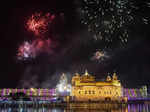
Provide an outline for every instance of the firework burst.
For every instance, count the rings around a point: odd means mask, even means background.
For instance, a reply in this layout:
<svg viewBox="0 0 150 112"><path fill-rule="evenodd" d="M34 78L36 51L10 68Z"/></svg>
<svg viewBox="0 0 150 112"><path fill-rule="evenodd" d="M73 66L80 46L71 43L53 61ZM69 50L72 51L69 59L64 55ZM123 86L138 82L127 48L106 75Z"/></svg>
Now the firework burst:
<svg viewBox="0 0 150 112"><path fill-rule="evenodd" d="M80 14L81 12L81 23L82 23L88 26L88 30L94 34L94 38L109 42L118 41L124 44L125 43L127 43L129 35L129 31L128 29L129 25L133 24L137 21L134 20L137 19L136 13L135 12L140 8L137 6L135 6L134 2L130 0L82 0L81 3ZM148 24L148 20L147 18L139 17L142 22L146 24Z"/></svg>
<svg viewBox="0 0 150 112"><path fill-rule="evenodd" d="M17 59L22 60L26 60L36 58L40 53L44 53L51 54L53 53L53 47L54 49L57 45L57 43L50 38L52 36L47 35L46 31L47 33L49 29L49 27L55 18L55 15L51 15L50 13L43 14L45 13L36 13L32 15L27 21L26 26L27 30L33 32L36 38L32 40L23 42L19 47L18 50L17 55ZM48 38L43 38L46 37Z"/></svg>
<svg viewBox="0 0 150 112"><path fill-rule="evenodd" d="M24 59L31 57L35 57L34 56L32 52L32 46L29 42L25 41L19 48L18 50L17 57L19 60Z"/></svg>
<svg viewBox="0 0 150 112"><path fill-rule="evenodd" d="M52 21L55 17L55 15L51 15L50 13L45 14L45 15L41 13L36 13L32 15L28 20L26 25L28 30L28 31L32 31L35 35L39 37L39 36L43 36L48 30L48 26Z"/></svg>
<svg viewBox="0 0 150 112"><path fill-rule="evenodd" d="M48 54L52 54L53 52L53 50L52 50L55 46L52 45L52 41L50 39L46 40L37 39L35 40L31 41L33 42L29 42L27 41L23 42L23 44L19 46L18 50L17 57L19 60L25 60L32 59L38 56L40 53L45 52Z"/></svg>
<svg viewBox="0 0 150 112"><path fill-rule="evenodd" d="M96 51L92 57L91 60L102 61L109 58L108 54L104 51L99 51L101 50L97 51Z"/></svg>

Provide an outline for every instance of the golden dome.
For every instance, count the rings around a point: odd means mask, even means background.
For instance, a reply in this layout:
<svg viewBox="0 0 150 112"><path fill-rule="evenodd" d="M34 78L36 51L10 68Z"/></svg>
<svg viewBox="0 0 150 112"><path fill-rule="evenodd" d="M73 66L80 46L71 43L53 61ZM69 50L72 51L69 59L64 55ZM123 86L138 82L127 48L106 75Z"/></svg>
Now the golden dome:
<svg viewBox="0 0 150 112"><path fill-rule="evenodd" d="M108 75L106 79L106 81L111 81L112 80L110 76Z"/></svg>
<svg viewBox="0 0 150 112"><path fill-rule="evenodd" d="M114 71L113 76L113 80L118 80L116 73Z"/></svg>

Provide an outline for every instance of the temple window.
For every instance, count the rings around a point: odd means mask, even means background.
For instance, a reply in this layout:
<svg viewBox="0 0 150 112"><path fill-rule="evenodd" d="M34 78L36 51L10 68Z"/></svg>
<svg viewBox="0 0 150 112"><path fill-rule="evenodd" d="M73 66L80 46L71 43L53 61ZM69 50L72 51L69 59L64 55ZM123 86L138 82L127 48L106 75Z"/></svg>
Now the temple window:
<svg viewBox="0 0 150 112"><path fill-rule="evenodd" d="M79 95L81 92L82 91L79 91Z"/></svg>
<svg viewBox="0 0 150 112"><path fill-rule="evenodd" d="M93 91L93 94L95 94L95 91Z"/></svg>
<svg viewBox="0 0 150 112"><path fill-rule="evenodd" d="M87 91L85 91L85 94L87 94Z"/></svg>
<svg viewBox="0 0 150 112"><path fill-rule="evenodd" d="M91 91L89 91L89 94L91 94Z"/></svg>

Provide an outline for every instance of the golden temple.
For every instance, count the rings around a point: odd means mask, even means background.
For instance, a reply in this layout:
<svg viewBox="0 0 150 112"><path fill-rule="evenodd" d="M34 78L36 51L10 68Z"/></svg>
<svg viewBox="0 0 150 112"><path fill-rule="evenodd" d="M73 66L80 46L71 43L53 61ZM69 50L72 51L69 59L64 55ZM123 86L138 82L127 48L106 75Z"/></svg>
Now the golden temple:
<svg viewBox="0 0 150 112"><path fill-rule="evenodd" d="M104 81L96 81L94 76L90 75L86 70L84 74L83 75L79 75L77 72L72 78L72 86L71 95L75 101L91 101L108 100L118 100L118 99L122 100L123 98L122 87L120 82L117 77L116 73L113 73L112 79L111 76L107 76L106 80Z"/></svg>

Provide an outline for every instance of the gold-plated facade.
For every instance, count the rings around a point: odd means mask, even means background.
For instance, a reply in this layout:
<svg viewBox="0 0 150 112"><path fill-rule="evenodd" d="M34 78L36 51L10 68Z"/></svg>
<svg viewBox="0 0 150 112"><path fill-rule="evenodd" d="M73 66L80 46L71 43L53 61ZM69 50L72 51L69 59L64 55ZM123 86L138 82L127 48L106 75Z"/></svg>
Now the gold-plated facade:
<svg viewBox="0 0 150 112"><path fill-rule="evenodd" d="M106 79L106 81L96 81L94 76L90 75L86 70L85 75L84 73L81 77L77 72L74 77L73 75L72 82L72 87L71 96L75 99L73 100L80 101L87 101L91 100L91 101L95 100L93 101L104 100L117 100L122 98L123 96L121 83L120 82L117 78L117 76L115 72L112 77L112 79L109 75Z"/></svg>

